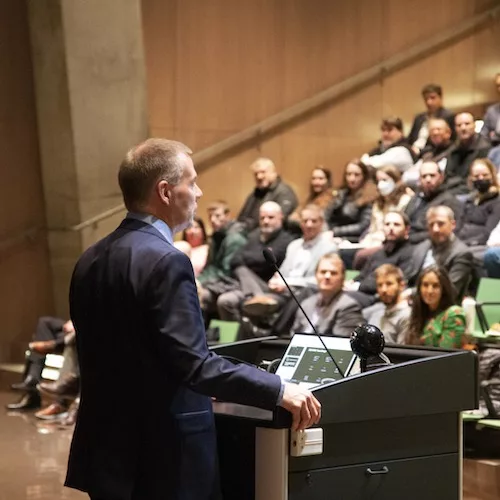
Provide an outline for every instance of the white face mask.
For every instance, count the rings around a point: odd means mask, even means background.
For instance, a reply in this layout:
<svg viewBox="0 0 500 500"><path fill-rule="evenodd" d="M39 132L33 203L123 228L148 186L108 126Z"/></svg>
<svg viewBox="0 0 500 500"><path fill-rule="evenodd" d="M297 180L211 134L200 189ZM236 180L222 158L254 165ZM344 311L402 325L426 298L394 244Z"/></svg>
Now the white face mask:
<svg viewBox="0 0 500 500"><path fill-rule="evenodd" d="M377 186L379 193L383 196L387 196L391 194L394 190L396 186L396 184L393 179L390 179L386 180L382 180L378 181Z"/></svg>

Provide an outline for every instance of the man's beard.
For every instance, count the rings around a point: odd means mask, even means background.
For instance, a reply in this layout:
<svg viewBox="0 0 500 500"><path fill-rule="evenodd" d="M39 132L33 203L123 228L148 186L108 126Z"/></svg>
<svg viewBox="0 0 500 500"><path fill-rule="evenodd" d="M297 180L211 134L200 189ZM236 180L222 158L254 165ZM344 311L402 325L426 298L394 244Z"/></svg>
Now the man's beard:
<svg viewBox="0 0 500 500"><path fill-rule="evenodd" d="M189 216L187 220L173 227L172 230L173 234L175 234L181 232L190 227L191 227L194 221L194 213L192 212Z"/></svg>

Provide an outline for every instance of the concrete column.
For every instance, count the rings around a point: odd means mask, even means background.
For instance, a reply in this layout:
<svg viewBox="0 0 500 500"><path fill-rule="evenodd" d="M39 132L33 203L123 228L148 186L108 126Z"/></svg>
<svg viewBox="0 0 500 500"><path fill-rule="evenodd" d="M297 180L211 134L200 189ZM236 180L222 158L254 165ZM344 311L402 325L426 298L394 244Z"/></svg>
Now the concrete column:
<svg viewBox="0 0 500 500"><path fill-rule="evenodd" d="M53 290L57 314L66 317L68 313L68 286L74 263L83 250L112 228L110 222L81 231L73 231L72 227L122 202L117 180L118 165L128 148L147 137L148 133L145 71L140 0L37 0L28 2L42 171L53 280Z"/></svg>

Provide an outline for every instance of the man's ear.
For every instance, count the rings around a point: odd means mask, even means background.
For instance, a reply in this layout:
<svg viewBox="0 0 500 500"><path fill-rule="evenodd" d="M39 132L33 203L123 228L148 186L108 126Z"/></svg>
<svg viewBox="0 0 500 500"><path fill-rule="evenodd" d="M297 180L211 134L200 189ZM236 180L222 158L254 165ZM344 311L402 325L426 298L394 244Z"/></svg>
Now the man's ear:
<svg viewBox="0 0 500 500"><path fill-rule="evenodd" d="M168 205L171 203L172 193L172 189L169 183L165 180L160 180L156 185L156 190L159 197L163 203Z"/></svg>

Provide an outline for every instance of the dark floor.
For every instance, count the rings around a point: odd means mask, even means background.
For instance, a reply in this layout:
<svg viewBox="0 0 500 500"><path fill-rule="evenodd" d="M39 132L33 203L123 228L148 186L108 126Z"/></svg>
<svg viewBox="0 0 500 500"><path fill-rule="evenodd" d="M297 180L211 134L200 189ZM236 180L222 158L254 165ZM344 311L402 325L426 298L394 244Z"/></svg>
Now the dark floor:
<svg viewBox="0 0 500 500"><path fill-rule="evenodd" d="M16 394L0 391L0 500L77 500L88 499L88 495L63 487L68 451L72 434L72 429L62 429L55 425L39 424L32 415L5 411L4 407L6 403L16 401Z"/></svg>
<svg viewBox="0 0 500 500"><path fill-rule="evenodd" d="M55 424L39 423L31 413L8 412L4 410L5 403L15 401L17 395L0 389L0 500L79 500L88 499L88 496L80 492L63 487L67 458L73 429L63 428ZM463 500L486 500L486 498L464 495Z"/></svg>

